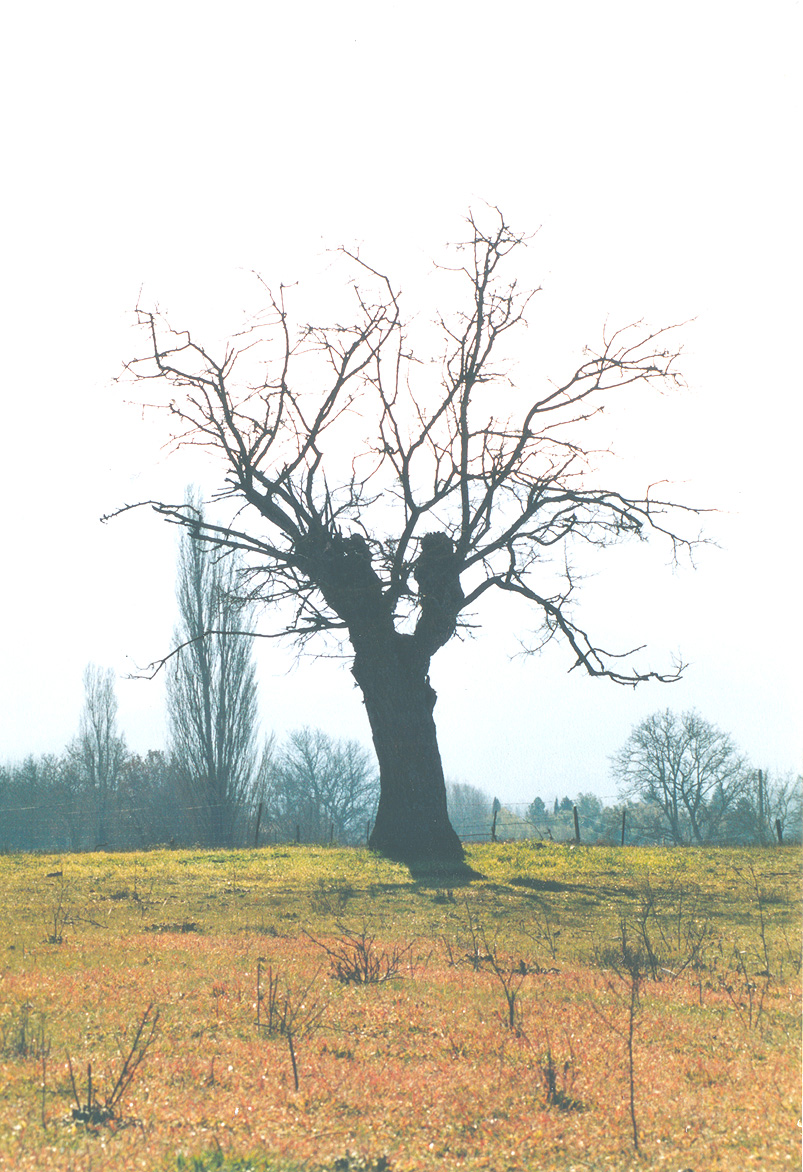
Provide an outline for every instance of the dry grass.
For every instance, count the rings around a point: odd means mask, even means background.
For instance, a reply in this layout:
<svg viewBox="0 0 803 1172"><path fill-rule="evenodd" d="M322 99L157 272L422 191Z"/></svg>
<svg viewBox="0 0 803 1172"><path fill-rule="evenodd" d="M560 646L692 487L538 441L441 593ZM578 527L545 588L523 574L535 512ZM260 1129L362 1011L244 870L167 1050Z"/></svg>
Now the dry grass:
<svg viewBox="0 0 803 1172"><path fill-rule="evenodd" d="M799 1092L800 992L799 854L794 848L761 851L577 848L518 845L473 848L469 859L479 877L415 873L361 851L280 848L251 852L154 852L142 854L0 858L0 956L0 1167L50 1172L112 1168L121 1170L326 1168L346 1172L435 1168L569 1170L787 1169L800 1166ZM152 1004L160 1022L113 1112L77 1119L68 1061L76 1075L91 1066L94 1102L108 1102L143 1013ZM366 967L397 957L398 970L379 982L333 979L329 959L360 940ZM267 998L269 972L276 1007L299 1028L269 1030L257 1024L257 988Z"/></svg>

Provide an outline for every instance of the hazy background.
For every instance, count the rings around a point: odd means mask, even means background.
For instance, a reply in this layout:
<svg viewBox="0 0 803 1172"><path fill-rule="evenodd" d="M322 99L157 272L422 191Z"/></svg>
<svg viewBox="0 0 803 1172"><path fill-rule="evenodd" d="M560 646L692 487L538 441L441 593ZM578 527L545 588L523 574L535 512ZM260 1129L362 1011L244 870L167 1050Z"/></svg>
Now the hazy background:
<svg viewBox="0 0 803 1172"><path fill-rule="evenodd" d="M695 321L683 330L688 391L612 415L611 436L627 478L676 480L676 496L720 510L705 525L720 547L702 550L697 570L667 570L662 551L614 550L584 589L583 623L605 645L650 644L652 665L662 667L679 651L690 665L683 683L630 690L568 674L572 656L556 645L538 659L515 659L516 628L495 612L483 636L442 650L432 667L446 776L478 785L512 802L590 791L613 798L607 762L637 720L661 707L691 708L731 733L757 767L799 770L800 523L794 495L800 462L801 379L792 349L799 324L799 4L775 0L757 8L711 3L582 2L274 3L79 3L18 6L6 16L2 75L3 139L2 349L3 669L0 678L0 760L61 749L77 728L87 661L119 672L120 725L134 750L163 746L163 685L124 678L168 648L174 621L175 531L144 512L101 526L99 517L128 501L215 487L214 469L164 452L167 423L144 416L114 377L143 346L131 312L139 297L203 340L225 337L260 300L254 269L270 283L316 277L332 263L325 249L353 244L401 285L409 311L432 289L432 264L464 231L461 217L488 200L522 231L539 231L519 266L523 284L541 285L518 358L561 378L607 323ZM262 641L257 648L265 731L282 732L306 723L368 741L367 721L344 662L307 660Z"/></svg>

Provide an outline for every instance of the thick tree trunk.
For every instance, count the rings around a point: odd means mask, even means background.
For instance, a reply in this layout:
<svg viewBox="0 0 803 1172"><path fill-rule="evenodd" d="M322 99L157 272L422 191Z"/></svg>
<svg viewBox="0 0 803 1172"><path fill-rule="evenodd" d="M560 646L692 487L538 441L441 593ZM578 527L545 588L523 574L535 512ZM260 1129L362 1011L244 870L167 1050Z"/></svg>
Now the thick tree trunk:
<svg viewBox="0 0 803 1172"><path fill-rule="evenodd" d="M395 633L393 637L356 653L352 671L363 695L380 769L380 800L375 824L369 840L370 847L401 861L459 861L463 859L462 845L448 818L444 778L433 713L436 696L427 676L428 661L416 650L412 637Z"/></svg>
<svg viewBox="0 0 803 1172"><path fill-rule="evenodd" d="M432 655L451 638L462 598L457 564L451 540L443 535L425 535L416 567L420 610L414 634L401 634L395 629L392 598L384 592L382 583L371 563L371 549L359 533L342 538L327 531L310 535L299 550L308 560L303 569L317 585L330 607L345 623L355 655L352 672L362 692L380 769L380 802L369 845L387 856L404 861L462 861L464 851L448 817L444 779L433 714L436 695L429 682L428 671Z"/></svg>

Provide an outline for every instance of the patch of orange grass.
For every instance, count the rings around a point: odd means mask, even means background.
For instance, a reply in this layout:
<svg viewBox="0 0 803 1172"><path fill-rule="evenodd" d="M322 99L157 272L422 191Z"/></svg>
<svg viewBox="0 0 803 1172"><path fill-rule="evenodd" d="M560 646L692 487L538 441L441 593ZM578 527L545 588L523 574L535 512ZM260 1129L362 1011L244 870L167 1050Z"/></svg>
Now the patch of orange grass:
<svg viewBox="0 0 803 1172"><path fill-rule="evenodd" d="M27 1004L44 1014L52 1045L45 1072L44 1126L39 1061L6 1053L0 1063L0 1165L29 1172L64 1172L81 1169L151 1170L171 1164L177 1152L194 1153L216 1146L233 1153L266 1152L316 1166L350 1153L387 1157L395 1172L426 1168L563 1170L695 1168L715 1172L754 1167L768 1172L800 1165L798 985L768 984L758 1024L751 1029L720 982L645 981L635 1028L636 1107L643 1153L638 1160L632 1150L626 1050L627 1004L616 978L589 967L558 965L560 972L526 975L520 991L521 1029L509 1030L501 987L493 972L448 964L444 949L422 946L408 976L381 986L342 986L328 977L321 950L303 935L268 939L167 934L131 934L115 943L114 955L96 938L32 950L16 970L2 976L0 1016ZM77 1071L91 1063L99 1089L115 1075L126 1035L151 1000L161 1009L162 1031L130 1089L118 1123L91 1129L71 1123L67 1052ZM313 993L327 1002L318 1030L296 1042L300 1090L295 1091L287 1040L256 1027L256 973L260 958L295 996L318 974ZM547 1039L575 1106L566 1111L547 1103L543 1068Z"/></svg>

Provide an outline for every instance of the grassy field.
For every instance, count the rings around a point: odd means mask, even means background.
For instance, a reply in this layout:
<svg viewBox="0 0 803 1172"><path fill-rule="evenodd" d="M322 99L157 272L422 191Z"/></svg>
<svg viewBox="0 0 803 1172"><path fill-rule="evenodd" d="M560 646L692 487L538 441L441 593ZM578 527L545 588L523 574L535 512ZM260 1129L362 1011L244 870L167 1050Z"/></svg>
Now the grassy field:
<svg viewBox="0 0 803 1172"><path fill-rule="evenodd" d="M525 844L470 847L471 875L418 873L361 851L294 847L248 850L0 857L0 1166L17 1169L272 1172L303 1168L350 1172L438 1168L514 1170L664 1169L668 1172L797 1169L800 1165L800 852L796 848L691 850L549 846Z"/></svg>

